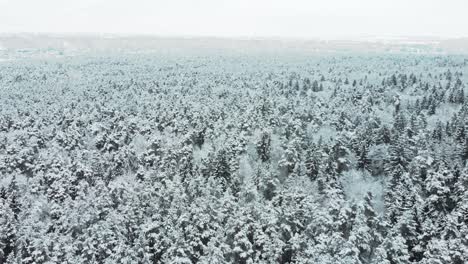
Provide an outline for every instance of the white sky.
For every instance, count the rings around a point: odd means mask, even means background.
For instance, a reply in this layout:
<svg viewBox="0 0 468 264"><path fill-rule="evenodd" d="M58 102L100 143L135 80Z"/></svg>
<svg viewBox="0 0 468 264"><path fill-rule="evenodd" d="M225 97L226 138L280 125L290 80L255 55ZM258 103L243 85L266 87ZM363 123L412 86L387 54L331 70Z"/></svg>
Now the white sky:
<svg viewBox="0 0 468 264"><path fill-rule="evenodd" d="M468 0L281 0L113 0L0 0L0 32L97 33L147 34L168 35L242 37L288 37L311 38L379 36L383 37L396 36L468 37Z"/></svg>

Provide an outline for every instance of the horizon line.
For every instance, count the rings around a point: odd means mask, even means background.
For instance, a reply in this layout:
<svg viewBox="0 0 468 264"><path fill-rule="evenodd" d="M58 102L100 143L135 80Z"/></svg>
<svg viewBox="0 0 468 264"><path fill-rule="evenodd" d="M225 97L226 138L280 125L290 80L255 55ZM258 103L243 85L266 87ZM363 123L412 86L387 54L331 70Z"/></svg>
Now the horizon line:
<svg viewBox="0 0 468 264"><path fill-rule="evenodd" d="M170 34L148 33L129 33L121 32L117 33L107 32L47 32L18 31L16 32L0 32L0 37L11 37L25 35L35 36L66 37L74 36L79 37L107 37L124 38L128 37L155 38L164 38L168 39L172 38L179 39L210 39L233 40L274 40L297 41L340 41L347 40L351 41L388 40L412 40L416 39L421 40L437 40L441 41L448 40L468 40L468 36L459 36L455 37L428 35L362 35L310 36L291 36L269 35L258 35L254 36L250 35L214 35L203 34L198 35L182 34Z"/></svg>

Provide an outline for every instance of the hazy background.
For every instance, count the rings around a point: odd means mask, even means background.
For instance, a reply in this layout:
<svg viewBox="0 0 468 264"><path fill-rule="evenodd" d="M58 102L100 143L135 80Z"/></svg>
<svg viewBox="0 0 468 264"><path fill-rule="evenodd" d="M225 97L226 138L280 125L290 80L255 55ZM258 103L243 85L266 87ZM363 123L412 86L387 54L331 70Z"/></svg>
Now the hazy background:
<svg viewBox="0 0 468 264"><path fill-rule="evenodd" d="M464 0L331 0L324 1L300 0L279 1L275 0L145 0L9 0L0 0L0 33L29 32L56 33L86 33L149 34L163 36L197 36L242 37L328 38L350 38L410 36L451 38L468 36L468 1Z"/></svg>

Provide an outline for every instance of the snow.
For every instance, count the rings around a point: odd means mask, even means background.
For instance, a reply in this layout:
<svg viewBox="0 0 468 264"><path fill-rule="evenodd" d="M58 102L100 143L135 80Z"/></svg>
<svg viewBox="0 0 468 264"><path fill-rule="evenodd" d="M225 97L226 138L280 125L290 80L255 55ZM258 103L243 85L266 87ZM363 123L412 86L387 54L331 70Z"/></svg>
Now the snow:
<svg viewBox="0 0 468 264"><path fill-rule="evenodd" d="M5 54L14 60L0 64L0 257L0 263L44 262L103 263L171 263L175 262L228 263L408 263L410 259L420 263L466 263L466 224L461 216L466 213L468 100L462 93L468 81L466 56L433 54L333 52L329 46L320 54L296 50L272 54L247 49L236 53L235 49L195 50L188 44L173 53L161 50L127 49L114 52L82 50L78 44L71 57L57 50L26 49ZM77 45L67 39L62 45Z"/></svg>

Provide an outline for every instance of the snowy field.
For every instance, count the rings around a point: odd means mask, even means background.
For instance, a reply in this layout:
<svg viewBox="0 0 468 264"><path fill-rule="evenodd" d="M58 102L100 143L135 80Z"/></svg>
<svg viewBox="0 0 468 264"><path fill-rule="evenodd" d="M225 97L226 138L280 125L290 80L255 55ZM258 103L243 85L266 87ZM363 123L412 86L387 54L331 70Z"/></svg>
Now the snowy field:
<svg viewBox="0 0 468 264"><path fill-rule="evenodd" d="M199 53L139 51L90 51L70 42L56 42L67 47L62 51L52 48L16 51L0 50L0 220L0 263L363 263L445 263L462 264L468 262L468 56L443 53L411 48L409 52L391 52L380 48L371 53L339 51L320 52L315 49L302 53L290 47L287 54L234 52Z"/></svg>

